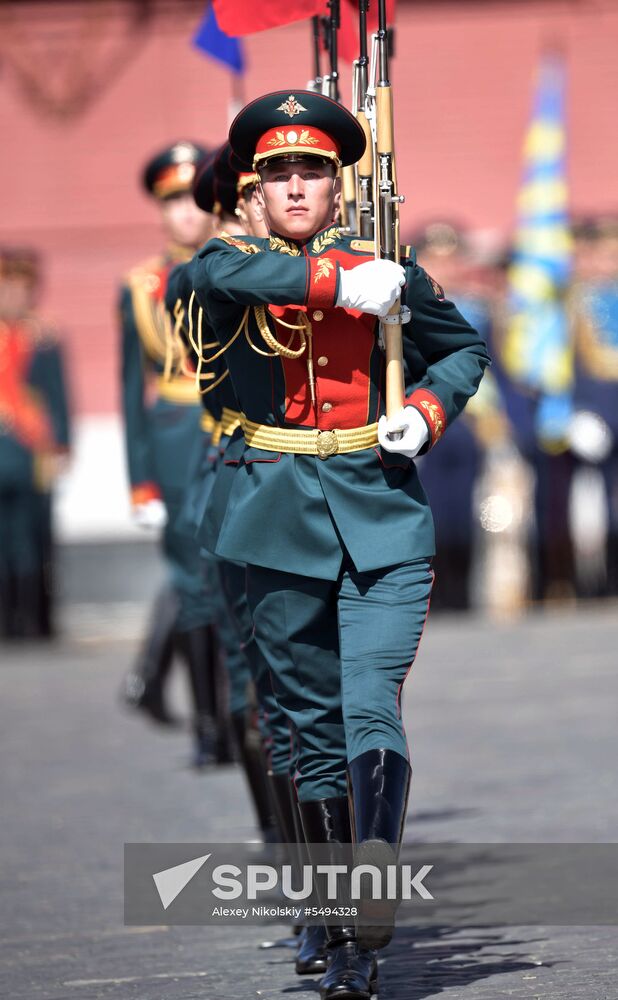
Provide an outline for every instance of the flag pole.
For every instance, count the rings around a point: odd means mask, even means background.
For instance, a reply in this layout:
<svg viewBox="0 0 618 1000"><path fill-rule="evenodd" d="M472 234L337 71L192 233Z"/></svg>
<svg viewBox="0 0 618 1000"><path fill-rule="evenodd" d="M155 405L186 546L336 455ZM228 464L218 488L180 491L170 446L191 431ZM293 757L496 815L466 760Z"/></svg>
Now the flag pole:
<svg viewBox="0 0 618 1000"><path fill-rule="evenodd" d="M228 103L228 127L232 122L240 111L246 104L244 75L232 72L231 75L231 91Z"/></svg>

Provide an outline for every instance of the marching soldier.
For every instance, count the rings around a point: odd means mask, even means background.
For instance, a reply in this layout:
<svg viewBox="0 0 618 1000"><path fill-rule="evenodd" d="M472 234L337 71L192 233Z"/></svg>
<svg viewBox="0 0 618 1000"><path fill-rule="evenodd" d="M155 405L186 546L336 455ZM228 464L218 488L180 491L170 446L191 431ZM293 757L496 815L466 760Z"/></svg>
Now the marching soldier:
<svg viewBox="0 0 618 1000"><path fill-rule="evenodd" d="M391 863L401 840L411 771L399 709L400 693L424 625L432 585L433 525L412 458L436 444L478 385L488 358L482 341L409 252L404 266L374 259L374 245L344 236L334 221L341 201L337 167L355 162L363 152L366 136L352 115L330 99L307 91L291 93L286 89L248 104L232 125L229 139L235 153L259 173L258 195L271 233L268 239L222 237L210 241L190 264L193 287L223 350L241 410L243 441L224 518L210 528L209 546L222 558L246 561L249 604L257 640L270 666L276 698L296 729L299 747L295 781L306 842L355 841L358 862ZM375 949L389 942L393 927L373 927L370 904L362 904L359 927L328 927L330 963L320 985L322 1000L366 1000L376 982ZM385 316L405 286L402 298L413 313L404 348L414 385L400 414L384 417L384 357L379 345L377 316Z"/></svg>
<svg viewBox="0 0 618 1000"><path fill-rule="evenodd" d="M223 723L220 718L219 678L214 628L215 612L213 599L205 586L199 553L194 543L174 530L187 484L187 467L200 439L200 405L194 382L189 375L171 372L172 365L162 312L168 273L180 261L187 260L212 232L212 218L198 209L190 193L197 165L206 155L206 149L183 140L166 148L148 163L143 174L143 186L156 202L167 239L166 251L132 269L122 289L120 299L120 319L122 335L122 398L133 516L138 524L148 527L163 527L163 551L178 601L177 615L157 621L157 637L147 646L157 664L141 697L150 711L163 722L168 717L161 700L161 684L169 662L169 632L172 628L188 667L194 708L195 767L214 760L229 760ZM154 389L155 402L148 401Z"/></svg>
<svg viewBox="0 0 618 1000"><path fill-rule="evenodd" d="M52 491L54 480L69 451L69 414L62 353L56 332L37 315L35 308L40 275L37 253L28 249L5 248L0 250L0 599L1 633L9 637L49 637L54 634L53 595Z"/></svg>
<svg viewBox="0 0 618 1000"><path fill-rule="evenodd" d="M524 463L520 468L524 495L532 488L530 507L532 521L523 532L527 534L529 571L530 581L525 588L535 600L560 598L571 594L573 575L573 555L568 523L568 500L571 482L573 458L568 450L548 450L547 443L540 440L537 423L539 393L512 374L508 358L508 336L511 313L509 304L508 271L510 264L510 253L495 264L490 327L487 332L489 348L493 361L492 375L499 391L500 400L507 418L509 435Z"/></svg>
<svg viewBox="0 0 618 1000"><path fill-rule="evenodd" d="M436 553L433 563L436 579L432 595L432 611L445 608L466 610L471 604L472 575L475 559L483 565L483 595L477 587L476 595L488 610L515 611L527 596L526 547L509 534L508 545L511 558L505 558L505 536L503 531L479 542L474 505L477 488L497 488L502 496L513 475L523 471L504 407L503 388L497 380L495 367L484 379L478 392L438 449L433 449L423 460L420 467L422 481L430 502L436 531ZM465 233L450 223L434 221L423 228L413 241L419 260L423 267L449 288L449 294L460 312L477 330L488 346L493 340L495 320L489 289L487 264L476 260ZM483 511L480 522L485 527L487 520Z"/></svg>
<svg viewBox="0 0 618 1000"><path fill-rule="evenodd" d="M225 605L220 608L219 621L225 623L222 640L225 647L230 679L232 721L263 834L268 839L272 801L282 839L293 844L299 834L294 819L295 796L290 774L291 742L289 722L274 698L268 666L254 639L252 622L246 599L246 569L244 564L217 559L210 561L220 581L219 593ZM192 513L192 534L207 541L208 533L202 522L209 519L209 509L224 510L233 478L235 450L242 439L237 401L222 354L203 370L199 363L201 352L195 338L199 329L204 343L214 337L194 299L186 265L179 265L170 276L166 298L169 313L198 365L197 379L201 387L201 398L207 420L215 425L212 441L216 443L216 455L213 459L213 445L204 448L201 468L197 470L187 507ZM227 143L200 171L195 181L193 191L197 204L205 211L214 213L220 229L229 235L262 235L266 232L262 214L255 197L257 175L232 157ZM303 974L324 970L325 964L323 944L315 928L305 930L296 966ZM255 725L246 725L250 714L246 696L246 664L250 667L258 704L260 741ZM271 796L264 796L261 759L266 762Z"/></svg>
<svg viewBox="0 0 618 1000"><path fill-rule="evenodd" d="M218 632L224 652L229 688L230 718L261 832L265 841L277 839L271 799L268 786L262 735L255 719L255 702L251 685L256 648L252 636L252 625L245 612L244 567L227 564L202 549L205 572L216 600ZM213 430L203 438L201 460L195 469L183 512L183 530L193 539L198 536L205 505L222 461L227 443L238 426L237 405L222 360L213 370L196 372L202 407L202 426ZM213 216L216 229L245 234L245 229L236 215L239 175L229 164L230 148L223 146L202 166L193 183L193 197L200 208ZM190 300L190 293L179 303L178 273L184 269L180 266L170 276L166 298L175 329L184 342L184 349L193 355L197 336L205 343L212 339L209 331ZM289 731L285 732L285 746L289 748ZM273 713L278 710L271 696Z"/></svg>
<svg viewBox="0 0 618 1000"><path fill-rule="evenodd" d="M202 503L192 506L203 511L195 525L197 536L208 544L209 524L224 514L233 480L239 451L243 446L238 403L223 355L219 350L204 372L202 347L186 331L202 329L202 342L212 341L214 334L207 325L192 292L190 265L180 265L170 276L166 298L170 315L185 318L179 329L185 331L185 342L192 348L198 368L198 381L204 379L202 402L217 418L220 430L219 462L206 461L202 476L193 488L202 495ZM295 761L289 722L274 698L268 663L256 643L246 593L246 566L238 561L217 560L224 594L237 625L243 648L249 661L256 694L270 789L281 837L291 848L302 836L293 779ZM263 213L256 196L257 174L232 156L230 147L227 143L215 158L201 170L194 185L194 197L203 210L216 212L223 236L266 235ZM296 969L299 974L315 974L326 969L325 936L322 926L307 926L302 929L296 954ZM232 717L236 722L237 740L247 760L255 740L255 729L249 728L238 711ZM232 691L239 683L231 678Z"/></svg>
<svg viewBox="0 0 618 1000"><path fill-rule="evenodd" d="M481 469L482 451L472 420L465 418L457 422L439 448L431 452L422 463L422 481L430 502L436 531L436 554L433 565L437 580L432 595L432 610L445 609L465 610L470 606L470 580L472 565L474 529L473 497L474 487ZM487 340L485 328L489 325L488 310L481 300L465 294L463 277L464 247L462 234L451 224L436 222L426 226L413 241L419 259L424 267L441 282L448 286L450 294L460 311Z"/></svg>
<svg viewBox="0 0 618 1000"><path fill-rule="evenodd" d="M587 596L595 592L615 596L618 592L618 220L614 218L601 218L576 227L576 271L575 282L570 294L570 315L575 351L575 373L573 393L574 415L570 431L570 448L582 465L598 469L601 475L607 510L607 532L602 570L597 581L588 581Z"/></svg>

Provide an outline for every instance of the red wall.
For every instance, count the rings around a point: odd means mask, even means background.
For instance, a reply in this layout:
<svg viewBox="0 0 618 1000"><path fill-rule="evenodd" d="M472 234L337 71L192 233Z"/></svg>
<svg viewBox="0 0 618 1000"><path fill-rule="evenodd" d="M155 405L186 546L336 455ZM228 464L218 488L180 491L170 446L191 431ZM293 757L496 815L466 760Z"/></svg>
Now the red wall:
<svg viewBox="0 0 618 1000"><path fill-rule="evenodd" d="M145 156L167 142L184 136L215 144L225 137L231 88L229 73L191 48L189 40L197 18L180 12L173 20L164 15L149 26L130 63L119 72L85 114L63 123L40 115L22 96L5 52L0 87L0 127L11 151L0 159L0 189L4 193L0 224L0 240L39 245L46 258L45 310L57 318L68 344L75 404L80 412L109 412L117 408L117 363L114 303L118 279L129 266L160 247L156 211L139 189L136 179ZM618 130L615 125L618 102L618 4L613 0L478 2L400 4L394 73L400 184L408 199L403 214L404 230L429 217L444 216L478 227L497 228L508 234L517 190L522 139L529 113L534 72L543 41L560 41L567 54L569 76L570 184L575 212L618 209ZM310 64L307 25L300 24L247 39L249 67L244 90L248 99L270 89L305 86ZM115 33L120 24L109 23L106 30Z"/></svg>

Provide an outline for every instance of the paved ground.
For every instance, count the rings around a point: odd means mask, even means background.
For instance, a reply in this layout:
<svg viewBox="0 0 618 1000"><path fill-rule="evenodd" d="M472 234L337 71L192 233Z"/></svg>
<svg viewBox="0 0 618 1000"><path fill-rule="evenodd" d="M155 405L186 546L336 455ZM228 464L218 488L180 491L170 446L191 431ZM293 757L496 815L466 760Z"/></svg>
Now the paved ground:
<svg viewBox="0 0 618 1000"><path fill-rule="evenodd" d="M124 841L213 841L251 838L253 831L241 776L233 767L198 776L185 768L186 734L162 734L118 709L116 694L143 614L140 604L72 605L67 616L72 636L51 649L0 647L2 874L0 995L16 1000L88 1000L224 1000L317 1000L317 980L294 977L284 928L125 928L122 923L122 854ZM618 840L616 699L618 694L616 605L535 616L515 625L492 625L478 619L437 618L430 623L407 688L405 711L415 767L407 840L597 842ZM618 1000L618 927L541 927L457 929L443 926L427 929L402 928L381 961L380 1000L539 998L546 1000ZM260 947L268 936L277 946Z"/></svg>

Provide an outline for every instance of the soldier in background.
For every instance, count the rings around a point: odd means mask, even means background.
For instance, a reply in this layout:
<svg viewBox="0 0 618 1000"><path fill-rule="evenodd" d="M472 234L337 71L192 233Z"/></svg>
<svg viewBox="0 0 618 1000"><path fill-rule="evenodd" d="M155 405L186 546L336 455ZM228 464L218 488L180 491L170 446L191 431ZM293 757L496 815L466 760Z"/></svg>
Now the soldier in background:
<svg viewBox="0 0 618 1000"><path fill-rule="evenodd" d="M534 532L532 472L528 461L536 449L533 424L534 400L523 395L506 374L501 362L501 330L504 323L504 254L500 249L452 223L437 221L426 225L411 242L417 247L419 260L439 282L452 290L452 298L462 315L477 329L488 346L493 363L461 417L441 444L419 462L422 481L431 501L438 542L434 565L437 574L432 597L432 609L464 610L474 603L499 617L520 613L531 596L532 545Z"/></svg>
<svg viewBox="0 0 618 1000"><path fill-rule="evenodd" d="M52 498L53 483L69 451L69 414L62 352L56 331L37 314L36 309L40 280L39 256L32 249L4 248L0 250L0 634L6 637L51 637L55 631L54 616Z"/></svg>
<svg viewBox="0 0 618 1000"><path fill-rule="evenodd" d="M570 430L570 446L580 469L600 474L605 507L606 532L599 540L600 560L585 573L580 565L578 584L583 596L615 596L618 592L618 217L602 217L596 219L582 220L574 226L575 248L575 279L570 293L569 312L575 351L574 414ZM584 539L584 548L590 548L590 540ZM588 526L588 534L592 535L595 526Z"/></svg>
<svg viewBox="0 0 618 1000"><path fill-rule="evenodd" d="M469 234L470 252L465 282L467 299L483 301L489 319L482 328L492 357L492 366L463 416L474 422L476 437L484 446L483 470L475 487L475 503L480 529L475 589L480 605L490 613L503 617L522 613L532 596L533 568L537 564L536 549L535 485L532 460L536 447L534 423L535 400L510 378L503 363L503 339L507 313L506 304L508 255L502 246L482 238L481 234Z"/></svg>
<svg viewBox="0 0 618 1000"><path fill-rule="evenodd" d="M267 664L259 657L245 595L245 566L216 559L206 549L201 549L205 575L210 581L218 609L218 627L229 683L229 707L232 727L262 836L265 841L290 838L277 835L267 772L269 756L284 751L286 764L290 750L290 734L287 720L279 710L273 695ZM225 467L224 457L231 437L238 436L239 420L238 406L223 356L214 347L215 335L188 288L186 297L181 292L183 266L171 273L165 298L172 318L172 337L179 338L197 371L203 413L202 427L215 427L211 435L204 434L201 458L194 470L177 527L200 545L199 530L216 481L224 475L228 478L233 469ZM193 195L198 206L215 218L216 231L223 230L229 235L245 234L247 227L263 233L264 226L253 203L252 192L257 178L230 161L231 148L226 143L197 172L193 187ZM217 353L213 364L202 365L204 358Z"/></svg>
<svg viewBox="0 0 618 1000"><path fill-rule="evenodd" d="M472 410L467 408L462 418L455 423L438 448L431 451L421 462L421 478L432 508L436 532L436 554L433 561L436 577L432 595L432 609L466 610L470 605L475 523L473 504L474 488L482 467L483 441L479 439L477 422L472 419ZM466 291L467 244L463 231L452 223L437 221L425 226L412 240L417 252L419 262L440 284L449 288L449 295L461 313L479 332L485 343L489 338L490 314L488 304L479 296Z"/></svg>
<svg viewBox="0 0 618 1000"><path fill-rule="evenodd" d="M497 382L513 440L532 477L528 539L530 574L530 594L534 601L571 600L574 595L574 555L569 520L569 503L574 462L566 434L559 438L545 438L539 431L538 413L543 398L539 390L512 376L507 358L508 334L510 318L509 295L509 270L512 265L512 253L508 249L494 267L494 300L490 341L493 361L492 372Z"/></svg>
<svg viewBox="0 0 618 1000"><path fill-rule="evenodd" d="M164 252L136 266L127 277L120 296L120 320L122 335L122 398L133 517L138 524L151 529L163 528L163 550L173 591L159 595L156 617L140 655L139 665L127 681L127 694L159 721L170 721L163 697L163 686L175 642L188 666L194 713L194 766L226 761L231 759L222 693L222 680L215 632L216 608L204 580L198 549L192 540L174 530L188 481L191 456L201 441L201 410L193 376L174 371L174 357L170 357L163 319L163 303L169 271L178 263L188 259L212 234L212 218L197 207L190 192L197 164L207 156L205 148L183 140L166 148L150 160L143 173L143 186L157 204L167 243ZM147 679L140 692L139 679Z"/></svg>

